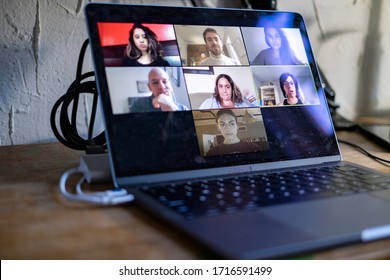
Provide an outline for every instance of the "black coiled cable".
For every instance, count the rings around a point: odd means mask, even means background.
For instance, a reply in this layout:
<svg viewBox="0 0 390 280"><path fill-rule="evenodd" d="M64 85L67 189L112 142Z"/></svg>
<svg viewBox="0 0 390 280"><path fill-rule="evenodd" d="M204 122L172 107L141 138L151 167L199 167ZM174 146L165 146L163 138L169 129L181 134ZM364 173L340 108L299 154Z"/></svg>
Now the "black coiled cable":
<svg viewBox="0 0 390 280"><path fill-rule="evenodd" d="M82 45L79 56L75 81L70 85L67 91L54 105L51 112L50 122L53 132L58 140L67 147L77 150L84 150L88 153L104 152L106 148L106 142L104 132L102 132L94 138L93 135L93 131L96 115L98 99L97 87L95 81L82 81L95 75L93 71L82 74L83 61L86 49L88 45L88 39ZM82 138L78 133L77 128L77 112L80 95L83 93L88 93L93 95L92 108L88 130L88 134L87 139ZM59 121L60 128L57 130L56 119L56 113L61 106ZM68 108L72 105L71 117L68 116Z"/></svg>

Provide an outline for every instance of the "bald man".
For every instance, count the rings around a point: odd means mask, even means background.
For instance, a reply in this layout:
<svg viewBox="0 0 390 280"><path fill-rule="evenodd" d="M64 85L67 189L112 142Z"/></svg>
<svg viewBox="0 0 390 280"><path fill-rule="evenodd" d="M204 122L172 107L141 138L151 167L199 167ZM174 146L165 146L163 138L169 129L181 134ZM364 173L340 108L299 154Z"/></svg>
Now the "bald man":
<svg viewBox="0 0 390 280"><path fill-rule="evenodd" d="M131 112L142 112L165 111L175 111L190 110L184 105L176 102L174 94L170 80L167 73L163 69L155 67L151 69L148 74L148 86L152 93L151 97L139 99L135 102L131 108Z"/></svg>

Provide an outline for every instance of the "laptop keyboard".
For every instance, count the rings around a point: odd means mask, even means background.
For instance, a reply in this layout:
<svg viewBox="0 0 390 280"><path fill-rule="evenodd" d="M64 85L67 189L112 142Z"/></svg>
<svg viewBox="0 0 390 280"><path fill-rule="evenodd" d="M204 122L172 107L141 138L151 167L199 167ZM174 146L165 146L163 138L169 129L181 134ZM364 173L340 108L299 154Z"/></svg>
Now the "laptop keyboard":
<svg viewBox="0 0 390 280"><path fill-rule="evenodd" d="M205 215L211 216L226 213L233 213L239 211L251 210L272 205L323 198L327 197L379 190L390 188L390 178L355 166L333 166L329 167L322 167L300 170L249 175L240 177L216 178L194 182L174 183L156 187L142 187L141 190L187 218L194 218Z"/></svg>

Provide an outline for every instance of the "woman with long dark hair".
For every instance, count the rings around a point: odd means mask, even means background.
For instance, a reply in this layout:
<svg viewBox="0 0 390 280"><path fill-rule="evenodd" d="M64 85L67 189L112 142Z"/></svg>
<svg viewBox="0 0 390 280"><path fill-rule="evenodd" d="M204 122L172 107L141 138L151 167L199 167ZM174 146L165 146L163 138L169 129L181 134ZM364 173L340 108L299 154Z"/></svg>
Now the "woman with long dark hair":
<svg viewBox="0 0 390 280"><path fill-rule="evenodd" d="M264 28L265 38L267 44L269 48L262 50L256 57L251 64L262 65L292 65L303 64L296 56L294 52L290 46L287 38L285 34L281 29L277 28Z"/></svg>
<svg viewBox="0 0 390 280"><path fill-rule="evenodd" d="M200 105L199 109L207 109L226 108L230 108L249 107L258 106L258 102L253 94L249 93L249 91L245 90L242 92L230 76L226 74L221 74L216 77L214 92L212 97L208 98Z"/></svg>
<svg viewBox="0 0 390 280"><path fill-rule="evenodd" d="M125 54L123 62L123 65L128 66L169 66L169 64L162 56L162 51L156 34L149 28L141 24L134 24L129 33L129 42L125 50Z"/></svg>

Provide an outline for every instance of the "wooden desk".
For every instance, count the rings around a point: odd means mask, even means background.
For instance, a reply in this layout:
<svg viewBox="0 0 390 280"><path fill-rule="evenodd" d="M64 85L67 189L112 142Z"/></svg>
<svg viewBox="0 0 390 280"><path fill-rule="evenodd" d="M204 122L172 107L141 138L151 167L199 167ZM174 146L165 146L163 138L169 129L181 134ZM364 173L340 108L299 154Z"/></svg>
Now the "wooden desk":
<svg viewBox="0 0 390 280"><path fill-rule="evenodd" d="M160 223L132 204L113 207L93 206L69 201L60 195L58 189L58 181L63 172L78 165L80 153L69 149L58 143L49 144L10 146L0 147L0 259L200 259L214 258L207 250L200 248L171 228ZM323 259L379 259L390 258L390 239L365 244L357 244L316 253L305 257ZM344 158L389 173L390 168L375 162L346 145L340 144ZM390 154L357 133L341 132L338 137L360 144L377 155L390 159Z"/></svg>

